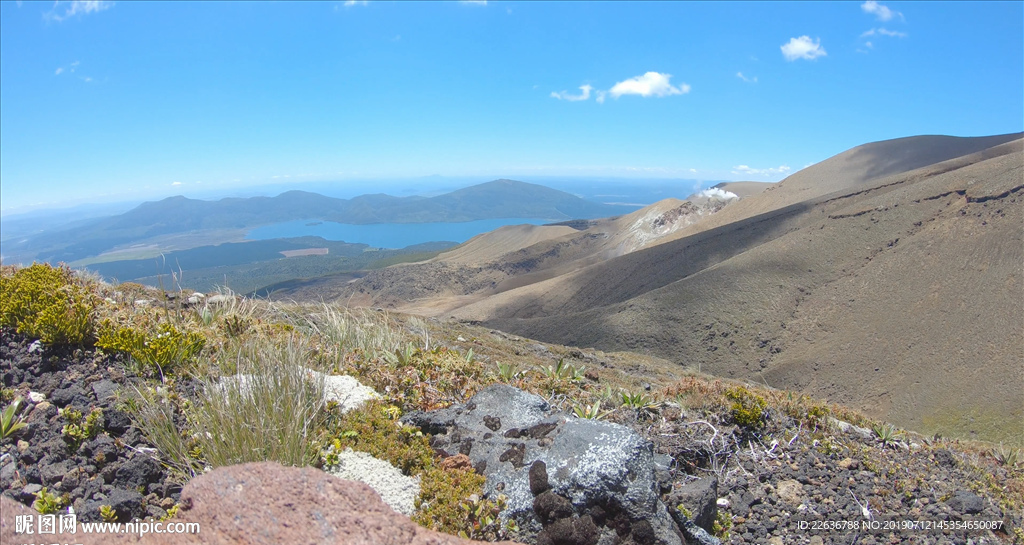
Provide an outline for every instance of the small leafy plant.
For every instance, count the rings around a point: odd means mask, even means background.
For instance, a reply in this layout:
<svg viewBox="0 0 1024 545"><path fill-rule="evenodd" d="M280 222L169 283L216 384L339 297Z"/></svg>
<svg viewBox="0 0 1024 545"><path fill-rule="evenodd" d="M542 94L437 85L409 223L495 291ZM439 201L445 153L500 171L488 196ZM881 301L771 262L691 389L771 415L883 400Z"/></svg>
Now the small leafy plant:
<svg viewBox="0 0 1024 545"><path fill-rule="evenodd" d="M45 515L57 513L63 507L66 502L64 498L48 491L45 487L35 494L36 498L33 503L33 508L38 512Z"/></svg>
<svg viewBox="0 0 1024 545"><path fill-rule="evenodd" d="M887 447L896 443L899 438L899 434L897 430L894 426L887 424L873 424L872 430L883 447Z"/></svg>
<svg viewBox="0 0 1024 545"><path fill-rule="evenodd" d="M108 505L100 505L99 510L100 514L103 521L108 523L112 522L116 522L117 518L117 512L112 506Z"/></svg>
<svg viewBox="0 0 1024 545"><path fill-rule="evenodd" d="M587 405L575 406L573 409L574 414L579 418L599 420L604 418L614 411L603 411L600 402L595 402L588 406Z"/></svg>
<svg viewBox="0 0 1024 545"><path fill-rule="evenodd" d="M1019 449L1007 449L1000 443L999 447L992 449L991 453L997 462L1001 465L1006 467L1013 468L1017 465L1020 460L1021 453Z"/></svg>
<svg viewBox="0 0 1024 545"><path fill-rule="evenodd" d="M97 436L99 432L103 430L103 416L102 409L98 408L92 409L88 415L83 419L82 413L71 408L67 408L59 411L62 416L69 422L62 427L62 434L67 442L72 445L73 449L77 450L81 444Z"/></svg>
<svg viewBox="0 0 1024 545"><path fill-rule="evenodd" d="M512 363L504 363L498 362L497 365L499 379L503 382L510 383L514 381L519 375L519 367Z"/></svg>
<svg viewBox="0 0 1024 545"><path fill-rule="evenodd" d="M6 407L0 413L0 440L5 440L18 430L27 426L22 420L20 416L16 416L17 411L22 399L19 397Z"/></svg>

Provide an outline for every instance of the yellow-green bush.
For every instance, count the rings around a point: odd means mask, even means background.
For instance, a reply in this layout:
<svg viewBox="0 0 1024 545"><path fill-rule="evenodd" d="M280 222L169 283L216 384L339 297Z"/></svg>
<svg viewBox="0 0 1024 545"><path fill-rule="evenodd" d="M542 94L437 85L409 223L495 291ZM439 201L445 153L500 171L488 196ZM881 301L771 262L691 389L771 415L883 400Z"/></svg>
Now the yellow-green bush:
<svg viewBox="0 0 1024 545"><path fill-rule="evenodd" d="M92 342L95 328L95 307L97 298L93 290L82 281L66 266L55 267L37 263L29 267L18 269L11 274L7 269L0 277L0 324L15 328L20 333L48 344L88 344Z"/></svg>
<svg viewBox="0 0 1024 545"><path fill-rule="evenodd" d="M395 419L400 413L397 408L381 401L369 401L359 408L348 412L330 425L330 434L334 436L332 442L333 452L340 452L347 448L368 453L377 458L387 461L407 475L419 473L434 465L434 454L427 438L417 428L400 424ZM323 462L327 465L333 465L327 456L332 451L328 451Z"/></svg>
<svg viewBox="0 0 1024 545"><path fill-rule="evenodd" d="M767 408L767 403L764 398L743 387L735 387L728 389L725 393L725 397L732 402L732 416L735 423L741 427L754 430L762 427L765 421L765 412Z"/></svg>
<svg viewBox="0 0 1024 545"><path fill-rule="evenodd" d="M507 538L509 530L514 530L514 526L503 526L497 516L504 508L504 498L500 496L497 500L481 499L482 489L486 479L471 469L444 469L437 467L424 471L421 477L421 493L417 503L417 511L412 517L413 521L425 527L451 534L478 540L495 540Z"/></svg>
<svg viewBox="0 0 1024 545"><path fill-rule="evenodd" d="M119 327L105 320L100 329L96 345L102 349L122 352L147 367L155 367L162 376L172 373L178 367L195 359L205 346L205 338L199 333L192 331L181 331L168 322L159 326L156 332L148 332L132 327Z"/></svg>

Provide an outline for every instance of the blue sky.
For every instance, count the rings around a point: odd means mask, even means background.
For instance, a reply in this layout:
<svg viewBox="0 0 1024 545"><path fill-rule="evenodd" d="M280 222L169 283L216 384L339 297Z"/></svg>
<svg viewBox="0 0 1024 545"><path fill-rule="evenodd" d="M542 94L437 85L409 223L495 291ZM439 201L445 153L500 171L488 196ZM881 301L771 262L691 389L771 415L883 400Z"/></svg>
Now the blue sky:
<svg viewBox="0 0 1024 545"><path fill-rule="evenodd" d="M985 135L1022 131L1024 120L1024 2L848 2L844 3L504 2L397 3L381 2L70 2L45 3L0 1L0 208L11 213L33 206L138 199L224 187L287 182L380 179L383 192L389 179L434 175L480 177L575 176L777 181L803 167L862 143L918 134Z"/></svg>

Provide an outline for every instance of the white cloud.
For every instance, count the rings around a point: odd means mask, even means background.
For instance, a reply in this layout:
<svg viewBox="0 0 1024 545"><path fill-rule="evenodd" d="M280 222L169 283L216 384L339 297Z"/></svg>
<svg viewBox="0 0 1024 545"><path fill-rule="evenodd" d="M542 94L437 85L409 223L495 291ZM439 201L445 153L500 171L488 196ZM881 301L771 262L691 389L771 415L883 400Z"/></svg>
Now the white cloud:
<svg viewBox="0 0 1024 545"><path fill-rule="evenodd" d="M700 197L704 197L721 200L728 200L739 199L738 195L732 192L726 191L720 188L716 188L709 188L702 191L697 195Z"/></svg>
<svg viewBox="0 0 1024 545"><path fill-rule="evenodd" d="M896 17L900 18L901 20L905 18L902 13L894 11L874 0L868 0L861 5L861 8L864 12L875 15L878 20L883 21L888 21Z"/></svg>
<svg viewBox="0 0 1024 545"><path fill-rule="evenodd" d="M800 59L812 60L818 57L826 56L827 52L820 44L820 39L813 41L806 35L795 38L791 38L789 42L781 46L781 50L786 60L793 61Z"/></svg>
<svg viewBox="0 0 1024 545"><path fill-rule="evenodd" d="M599 103L604 103L607 92L602 90L598 90L597 93L596 102Z"/></svg>
<svg viewBox="0 0 1024 545"><path fill-rule="evenodd" d="M738 72L737 71L736 76L745 82L750 83L757 83L758 79L755 75L754 77L749 77L745 76L742 72Z"/></svg>
<svg viewBox="0 0 1024 545"><path fill-rule="evenodd" d="M574 101L583 101L588 99L593 88L589 85L583 85L578 88L581 89L582 93L578 95L571 95L566 91L549 93L551 97L561 100Z"/></svg>
<svg viewBox="0 0 1024 545"><path fill-rule="evenodd" d="M108 9L114 5L114 2L106 0L73 0L69 2L56 1L49 12L44 13L44 18L49 20L62 21L77 15L83 15L98 12ZM62 14L58 12L58 8L66 6Z"/></svg>
<svg viewBox="0 0 1024 545"><path fill-rule="evenodd" d="M608 92L615 98L625 95L639 95L643 97L657 96L662 97L689 93L691 87L685 83L675 87L670 84L671 75L651 71L644 74L615 84Z"/></svg>
<svg viewBox="0 0 1024 545"><path fill-rule="evenodd" d="M177 181L171 183L171 186L181 186L183 182Z"/></svg>
<svg viewBox="0 0 1024 545"><path fill-rule="evenodd" d="M778 167L759 169L752 168L746 165L740 165L733 167L732 173L739 175L759 175L767 177L783 174L785 174L792 169L788 166L782 165Z"/></svg>
<svg viewBox="0 0 1024 545"><path fill-rule="evenodd" d="M879 28L878 33L886 36L893 37L897 37L902 38L907 36L907 33L896 31L889 30L885 28Z"/></svg>
<svg viewBox="0 0 1024 545"><path fill-rule="evenodd" d="M860 35L861 38L873 36L876 34L876 29L872 28L864 32Z"/></svg>
<svg viewBox="0 0 1024 545"><path fill-rule="evenodd" d="M62 67L58 67L55 72L55 75L60 75L64 70L64 68Z"/></svg>
<svg viewBox="0 0 1024 545"><path fill-rule="evenodd" d="M690 168L689 171L691 173L697 173L697 170L693 168Z"/></svg>

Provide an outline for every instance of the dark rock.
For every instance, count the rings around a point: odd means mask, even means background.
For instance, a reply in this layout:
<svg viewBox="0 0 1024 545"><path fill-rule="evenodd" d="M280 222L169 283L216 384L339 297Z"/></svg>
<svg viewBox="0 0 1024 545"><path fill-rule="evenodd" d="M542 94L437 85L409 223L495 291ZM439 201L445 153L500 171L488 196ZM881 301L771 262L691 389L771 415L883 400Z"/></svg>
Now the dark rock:
<svg viewBox="0 0 1024 545"><path fill-rule="evenodd" d="M137 489L148 485L160 481L162 476L162 471L158 463L147 456L138 455L127 461L116 470L115 479L118 485L131 489Z"/></svg>
<svg viewBox="0 0 1024 545"><path fill-rule="evenodd" d="M132 421L128 415L122 411L116 409L112 409L104 412L105 425L105 429L111 433L111 434L118 435L124 434L132 425Z"/></svg>
<svg viewBox="0 0 1024 545"><path fill-rule="evenodd" d="M92 461L101 466L102 466L117 459L117 449L112 438L106 435L100 435L85 444L82 449L83 454L90 457Z"/></svg>
<svg viewBox="0 0 1024 545"><path fill-rule="evenodd" d="M40 476L43 484L50 486L61 481L70 470L72 466L71 462L67 460L64 460L53 463L46 463L40 462L39 466Z"/></svg>
<svg viewBox="0 0 1024 545"><path fill-rule="evenodd" d="M97 400L102 402L114 397L118 387L116 383L108 379L104 379L92 384L91 387Z"/></svg>
<svg viewBox="0 0 1024 545"><path fill-rule="evenodd" d="M945 502L950 508L959 513L964 514L976 514L981 512L984 508L984 500L979 496L970 492L961 490L954 493L953 497Z"/></svg>
<svg viewBox="0 0 1024 545"><path fill-rule="evenodd" d="M721 545L721 541L712 535L706 530L697 525L686 517L680 510L670 508L669 512L675 522L685 538L685 542L689 544L710 545ZM751 538L744 538L749 542Z"/></svg>
<svg viewBox="0 0 1024 545"><path fill-rule="evenodd" d="M947 449L937 449L934 453L936 463L941 467L948 469L952 469L956 467L957 463L956 459L952 453Z"/></svg>
<svg viewBox="0 0 1024 545"><path fill-rule="evenodd" d="M501 422L500 418L488 415L483 417L483 421L485 426L492 431L498 431L501 427Z"/></svg>
<svg viewBox="0 0 1024 545"><path fill-rule="evenodd" d="M717 502L718 494L718 481L715 475L707 478L687 483L671 492L667 499L670 509L682 504L690 513L694 524L710 532L718 512Z"/></svg>
<svg viewBox="0 0 1024 545"><path fill-rule="evenodd" d="M517 469L523 466L524 464L523 460L525 455L525 443L513 443L505 452L500 455L499 460L501 462L509 462Z"/></svg>
<svg viewBox="0 0 1024 545"><path fill-rule="evenodd" d="M559 519L571 517L574 513L573 506L569 500L549 490L537 496L534 500L533 505L533 509L539 519L543 524L547 524Z"/></svg>
<svg viewBox="0 0 1024 545"><path fill-rule="evenodd" d="M78 515L81 520L88 522L103 520L99 509L105 505L110 507L117 513L117 522L128 522L138 518L143 518L146 512L143 506L143 496L139 492L120 489L114 489L101 500L94 500L86 502L82 510Z"/></svg>
<svg viewBox="0 0 1024 545"><path fill-rule="evenodd" d="M78 398L86 401L86 405L88 405L88 398L85 397L85 392L81 387L76 384L73 384L68 387L55 390L48 397L52 403L59 407L64 407L71 404Z"/></svg>
<svg viewBox="0 0 1024 545"><path fill-rule="evenodd" d="M656 542L656 536L653 528L650 523L644 520L640 520L633 524L631 534L634 542L640 545L654 545Z"/></svg>
<svg viewBox="0 0 1024 545"><path fill-rule="evenodd" d="M538 495L550 489L545 463L543 461L537 460L531 466L528 474L531 493L535 495Z"/></svg>
<svg viewBox="0 0 1024 545"><path fill-rule="evenodd" d="M597 543L600 536L599 531L590 516L585 516L579 518L558 520L537 534L537 545L593 545Z"/></svg>

